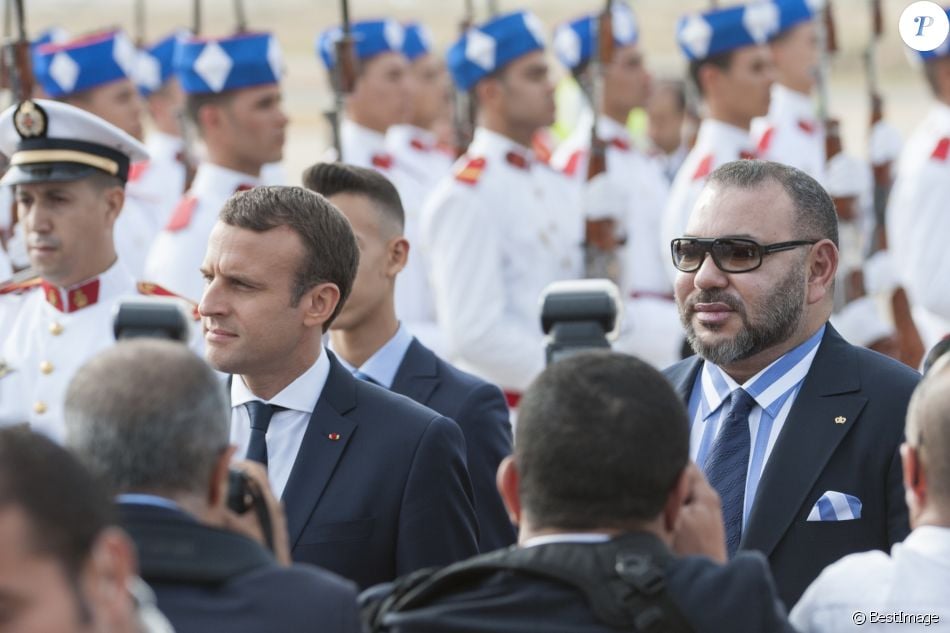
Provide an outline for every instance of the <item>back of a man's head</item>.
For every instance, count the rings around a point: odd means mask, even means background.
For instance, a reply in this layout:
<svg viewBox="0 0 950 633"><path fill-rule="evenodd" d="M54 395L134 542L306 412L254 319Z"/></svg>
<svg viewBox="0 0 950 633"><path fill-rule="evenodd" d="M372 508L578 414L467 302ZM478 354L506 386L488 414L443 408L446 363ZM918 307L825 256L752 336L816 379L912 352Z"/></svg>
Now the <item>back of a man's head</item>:
<svg viewBox="0 0 950 633"><path fill-rule="evenodd" d="M398 191L388 179L377 171L339 162L333 163L322 162L311 166L304 171L302 179L304 187L320 194L329 199L344 194L363 196L371 201L379 216L381 230L386 233L397 235L403 232L405 221L405 214Z"/></svg>
<svg viewBox="0 0 950 633"><path fill-rule="evenodd" d="M927 489L927 502L937 514L950 520L950 356L944 355L933 366L914 392L908 407L907 422L905 431L907 443L916 449L923 469L926 475Z"/></svg>
<svg viewBox="0 0 950 633"><path fill-rule="evenodd" d="M658 516L689 460L689 437L687 411L671 385L657 370L635 357L609 352L584 352L548 366L525 393L520 403L514 457L520 480L519 496L525 516L534 529L590 530L597 529L631 529Z"/></svg>
<svg viewBox="0 0 950 633"><path fill-rule="evenodd" d="M67 442L84 462L117 493L138 492L155 494L172 498L186 494L207 496L214 466L229 443L229 415L223 388L213 370L181 343L149 339L121 341L82 366L68 387L65 405Z"/></svg>

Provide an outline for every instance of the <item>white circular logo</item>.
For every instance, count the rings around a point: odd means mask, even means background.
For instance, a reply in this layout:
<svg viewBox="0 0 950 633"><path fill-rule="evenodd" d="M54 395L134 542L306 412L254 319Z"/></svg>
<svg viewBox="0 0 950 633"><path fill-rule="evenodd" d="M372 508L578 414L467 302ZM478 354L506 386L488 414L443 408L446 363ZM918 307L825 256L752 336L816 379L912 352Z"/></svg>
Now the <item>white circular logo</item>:
<svg viewBox="0 0 950 633"><path fill-rule="evenodd" d="M931 51L943 44L950 32L950 22L944 9L933 2L925 1L918 1L911 4L902 12L899 22L899 32L905 44L918 51Z"/></svg>

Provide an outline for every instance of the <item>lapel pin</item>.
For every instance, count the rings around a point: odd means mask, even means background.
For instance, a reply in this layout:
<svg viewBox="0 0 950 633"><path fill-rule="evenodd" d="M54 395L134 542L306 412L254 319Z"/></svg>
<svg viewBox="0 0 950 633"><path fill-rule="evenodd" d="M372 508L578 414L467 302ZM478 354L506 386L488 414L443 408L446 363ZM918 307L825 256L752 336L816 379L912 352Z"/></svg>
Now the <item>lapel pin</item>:
<svg viewBox="0 0 950 633"><path fill-rule="evenodd" d="M847 418L843 416L837 416L834 420L835 423L841 425L841 424L845 424L847 420Z"/></svg>
<svg viewBox="0 0 950 633"><path fill-rule="evenodd" d="M336 433L330 433L327 438L333 441L337 441L341 438L340 434Z"/></svg>

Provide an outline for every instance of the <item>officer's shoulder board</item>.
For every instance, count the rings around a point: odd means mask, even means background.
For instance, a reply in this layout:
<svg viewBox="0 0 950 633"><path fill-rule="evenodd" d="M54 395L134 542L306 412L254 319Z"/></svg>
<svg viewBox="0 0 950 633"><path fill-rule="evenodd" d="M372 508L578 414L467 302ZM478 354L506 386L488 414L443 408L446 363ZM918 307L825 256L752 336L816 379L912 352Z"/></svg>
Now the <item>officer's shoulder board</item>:
<svg viewBox="0 0 950 633"><path fill-rule="evenodd" d="M37 276L22 280L13 279L0 285L0 295L18 295L23 294L33 289L41 286L42 280L38 275Z"/></svg>
<svg viewBox="0 0 950 633"><path fill-rule="evenodd" d="M195 321L200 320L200 315L198 311L198 304L155 283L142 281L137 283L137 290L141 295L148 296L168 297L180 300L186 304L190 309L192 317Z"/></svg>
<svg viewBox="0 0 950 633"><path fill-rule="evenodd" d="M464 158L459 162L454 174L455 180L470 185L475 185L479 180L486 165L486 161L484 157L474 157L472 158Z"/></svg>
<svg viewBox="0 0 950 633"><path fill-rule="evenodd" d="M181 230L187 227L190 223L195 209L198 203L198 198L190 195L185 195L179 202L172 213L166 226L165 230L173 232Z"/></svg>
<svg viewBox="0 0 950 633"><path fill-rule="evenodd" d="M931 159L942 161L946 161L950 152L950 137L944 137L939 140L931 154Z"/></svg>
<svg viewBox="0 0 950 633"><path fill-rule="evenodd" d="M711 173L712 169L714 156L712 154L708 154L699 162L695 171L692 177L692 180L699 180L707 177Z"/></svg>

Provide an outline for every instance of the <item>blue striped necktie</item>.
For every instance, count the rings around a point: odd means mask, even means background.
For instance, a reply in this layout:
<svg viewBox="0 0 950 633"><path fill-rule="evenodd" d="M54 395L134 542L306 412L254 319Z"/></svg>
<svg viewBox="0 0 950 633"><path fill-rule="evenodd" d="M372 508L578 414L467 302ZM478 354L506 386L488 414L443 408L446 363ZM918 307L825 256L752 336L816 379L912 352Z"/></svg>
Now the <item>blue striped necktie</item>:
<svg viewBox="0 0 950 633"><path fill-rule="evenodd" d="M723 404L722 420L719 432L705 464L705 472L709 482L721 497L727 548L730 558L736 553L742 533L743 509L748 466L750 457L751 437L748 420L749 414L755 403L754 399L744 390L740 388L732 392Z"/></svg>

